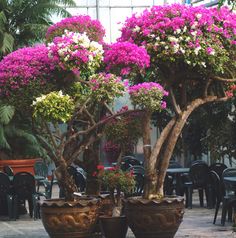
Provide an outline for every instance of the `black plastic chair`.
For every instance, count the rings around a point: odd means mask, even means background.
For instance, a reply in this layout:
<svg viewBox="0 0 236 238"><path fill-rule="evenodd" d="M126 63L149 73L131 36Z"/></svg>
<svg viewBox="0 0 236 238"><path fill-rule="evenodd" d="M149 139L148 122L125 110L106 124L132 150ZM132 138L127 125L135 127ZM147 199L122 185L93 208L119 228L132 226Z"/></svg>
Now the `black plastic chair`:
<svg viewBox="0 0 236 238"><path fill-rule="evenodd" d="M71 166L69 166L67 170L68 170L69 173L73 178L75 182L75 184L80 192L84 192L86 187L86 179L82 173L78 171L75 167ZM64 192L62 188L60 188L59 196L60 198L64 197Z"/></svg>
<svg viewBox="0 0 236 238"><path fill-rule="evenodd" d="M0 206L1 212L4 212L5 210L6 214L8 214L10 220L13 216L12 209L12 202L13 198L11 188L11 183L9 178L8 175L2 172L0 172Z"/></svg>
<svg viewBox="0 0 236 238"><path fill-rule="evenodd" d="M209 203L211 202L209 199L209 185L210 187L209 180L209 168L207 164L205 163L195 163L190 167L189 176L191 180L192 181L186 182L184 184L186 196L186 207L192 208L192 194L194 189L198 189L199 195L200 205L202 208L204 204L203 200L204 194L204 190L206 195L207 205L210 207L213 205Z"/></svg>
<svg viewBox="0 0 236 238"><path fill-rule="evenodd" d="M4 166L3 167L3 172L9 176L14 176L14 172L12 168L10 166L6 165Z"/></svg>
<svg viewBox="0 0 236 238"><path fill-rule="evenodd" d="M143 176L145 174L145 170L143 166L139 165L135 165L130 167L129 166L128 171L133 171L134 174L139 173L141 173Z"/></svg>
<svg viewBox="0 0 236 238"><path fill-rule="evenodd" d="M224 192L223 185L219 176L215 171L211 170L210 173L210 180L212 187L212 197L213 195L216 202L215 203L215 212L214 217L213 224L215 224L218 212L220 205L223 200ZM225 209L225 207L222 207L222 209Z"/></svg>
<svg viewBox="0 0 236 238"><path fill-rule="evenodd" d="M225 194L223 198L222 213L221 220L221 224L224 225L225 223L227 211L228 211L228 220L231 221L232 221L232 209L233 207L235 211L236 205L236 187L235 183L232 183L226 180L227 177L236 177L236 168L228 168L224 170L222 174L222 178L225 191Z"/></svg>
<svg viewBox="0 0 236 238"><path fill-rule="evenodd" d="M37 192L39 192L40 185L41 187L42 185L45 189L45 193L46 191L50 185L50 182L47 177L48 175L48 168L46 164L42 161L36 161L34 165L34 171L35 175L41 176L45 178L44 179L37 181L36 182L37 188Z"/></svg>
<svg viewBox="0 0 236 238"><path fill-rule="evenodd" d="M215 171L219 177L220 179L222 176L222 174L225 169L227 169L227 166L225 164L221 163L215 163L211 165L210 164L209 170L211 171Z"/></svg>
<svg viewBox="0 0 236 238"><path fill-rule="evenodd" d="M122 158L121 164L121 168L123 171L127 171L130 167L137 165L142 166L142 162L135 158L136 157L130 156L126 156Z"/></svg>
<svg viewBox="0 0 236 238"><path fill-rule="evenodd" d="M29 212L31 219L33 216L33 212L37 210L36 203L37 198L38 200L38 195L36 192L35 184L35 180L33 175L27 172L19 172L14 175L13 182L14 195L13 196L13 216L15 219L18 218L18 204L24 204L25 206L26 199L28 202L29 208Z"/></svg>

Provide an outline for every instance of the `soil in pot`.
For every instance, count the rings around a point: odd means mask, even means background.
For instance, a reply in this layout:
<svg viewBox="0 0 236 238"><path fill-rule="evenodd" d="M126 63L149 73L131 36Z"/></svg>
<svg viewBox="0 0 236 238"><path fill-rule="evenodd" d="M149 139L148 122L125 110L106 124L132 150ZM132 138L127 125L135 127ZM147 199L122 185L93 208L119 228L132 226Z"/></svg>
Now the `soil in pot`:
<svg viewBox="0 0 236 238"><path fill-rule="evenodd" d="M106 237L104 238L125 238L128 230L128 226L127 224L126 217L124 216L114 217L104 216L100 216L99 218L101 230L102 230L102 234Z"/></svg>

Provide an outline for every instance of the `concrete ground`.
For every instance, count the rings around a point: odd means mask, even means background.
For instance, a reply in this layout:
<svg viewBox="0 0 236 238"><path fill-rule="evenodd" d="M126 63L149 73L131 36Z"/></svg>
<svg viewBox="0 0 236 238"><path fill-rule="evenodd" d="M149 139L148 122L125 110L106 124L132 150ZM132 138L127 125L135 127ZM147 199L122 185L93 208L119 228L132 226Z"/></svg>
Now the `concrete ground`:
<svg viewBox="0 0 236 238"><path fill-rule="evenodd" d="M226 222L226 226L221 226L220 223L221 211L219 211L217 220L216 225L212 224L215 209L199 208L199 202L197 198L196 193L194 193L193 205L193 209L186 209L183 221L175 237L176 238L187 238L185 237L194 238L203 238L208 237L215 238L236 238L236 233L232 233L232 223ZM21 217L16 221L9 221L7 217L0 217L0 238L47 238L49 237L43 227L41 220L34 220L30 218L28 214L20 216ZM133 233L129 230L127 238L134 238ZM54 192L54 196L56 196L55 191Z"/></svg>

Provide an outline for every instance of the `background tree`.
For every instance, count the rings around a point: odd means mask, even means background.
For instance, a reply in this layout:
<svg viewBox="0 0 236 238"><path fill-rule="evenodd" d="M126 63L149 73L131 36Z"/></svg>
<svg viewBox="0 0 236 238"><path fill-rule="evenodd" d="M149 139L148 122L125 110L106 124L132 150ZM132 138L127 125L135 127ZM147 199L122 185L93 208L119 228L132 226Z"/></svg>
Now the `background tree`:
<svg viewBox="0 0 236 238"><path fill-rule="evenodd" d="M66 17L71 16L66 9L67 6L75 6L75 2L72 0L38 0L34 1L30 0L1 0L0 3L0 56L4 55L19 47L30 45L36 42L40 42L44 39L46 30L48 26L52 24L52 16L57 15L62 17Z"/></svg>

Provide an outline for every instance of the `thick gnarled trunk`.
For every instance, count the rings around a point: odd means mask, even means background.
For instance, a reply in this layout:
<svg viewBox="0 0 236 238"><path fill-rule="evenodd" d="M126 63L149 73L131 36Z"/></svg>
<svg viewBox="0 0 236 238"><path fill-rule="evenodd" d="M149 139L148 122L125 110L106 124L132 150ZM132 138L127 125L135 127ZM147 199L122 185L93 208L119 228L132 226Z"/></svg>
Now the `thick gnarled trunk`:
<svg viewBox="0 0 236 238"><path fill-rule="evenodd" d="M163 187L167 169L172 155L178 139L180 135L187 120L193 111L200 106L207 103L219 101L225 101L228 99L226 97L220 98L215 97L217 96L209 96L205 98L200 98L196 99L189 104L181 113L172 118L172 119L165 127L157 141L152 150L150 146L151 142L150 137L150 130L151 114L147 114L143 121L143 131L144 129L143 138L143 147L145 162L145 180L144 193L143 197L147 199L160 198L164 196Z"/></svg>

